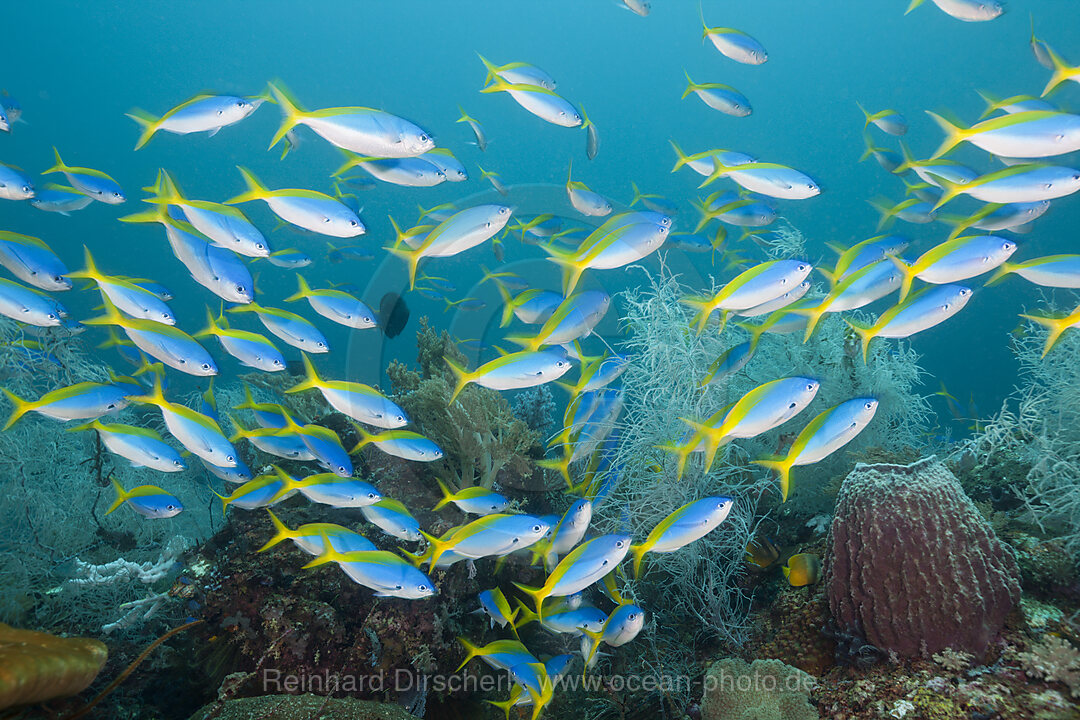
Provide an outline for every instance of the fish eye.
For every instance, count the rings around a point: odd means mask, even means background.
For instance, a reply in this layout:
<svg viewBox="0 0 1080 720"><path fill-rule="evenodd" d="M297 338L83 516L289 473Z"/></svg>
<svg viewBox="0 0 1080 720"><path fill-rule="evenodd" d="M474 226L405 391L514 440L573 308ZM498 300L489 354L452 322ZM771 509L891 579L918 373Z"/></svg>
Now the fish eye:
<svg viewBox="0 0 1080 720"><path fill-rule="evenodd" d="M24 193L28 193L32 192L32 188L29 186L24 185L22 189Z"/></svg>
<svg viewBox="0 0 1080 720"><path fill-rule="evenodd" d="M353 227L355 227L359 224L355 221L350 221L350 225Z"/></svg>
<svg viewBox="0 0 1080 720"><path fill-rule="evenodd" d="M261 243L256 242L255 247L256 249L261 250L265 249L265 246Z"/></svg>
<svg viewBox="0 0 1080 720"><path fill-rule="evenodd" d="M226 461L230 463L235 462L235 459L233 455L227 455L226 457Z"/></svg>
<svg viewBox="0 0 1080 720"><path fill-rule="evenodd" d="M621 540L618 540L616 544L616 548L620 548L620 549L625 545L625 541Z"/></svg>
<svg viewBox="0 0 1080 720"><path fill-rule="evenodd" d="M316 347L325 348L326 346L327 345L323 342L318 342Z"/></svg>
<svg viewBox="0 0 1080 720"><path fill-rule="evenodd" d="M174 460L173 463L175 467L183 467L183 463L177 460Z"/></svg>
<svg viewBox="0 0 1080 720"><path fill-rule="evenodd" d="M373 500L377 499L377 495L374 493L369 493L368 496L369 499Z"/></svg>
<svg viewBox="0 0 1080 720"><path fill-rule="evenodd" d="M430 589L425 584L421 584L417 586L418 591L422 592L426 592Z"/></svg>
<svg viewBox="0 0 1080 720"><path fill-rule="evenodd" d="M542 530L543 529L541 525L537 524L533 526L533 531L536 532L541 532Z"/></svg>
<svg viewBox="0 0 1080 720"><path fill-rule="evenodd" d="M118 198L121 197L121 193L117 192L112 192L113 196Z"/></svg>
<svg viewBox="0 0 1080 720"><path fill-rule="evenodd" d="M430 139L429 138L426 134L420 134L419 138L421 142L426 142Z"/></svg>
<svg viewBox="0 0 1080 720"><path fill-rule="evenodd" d="M868 402L864 404L864 408L868 410L872 409L873 408L873 404L872 402Z"/></svg>

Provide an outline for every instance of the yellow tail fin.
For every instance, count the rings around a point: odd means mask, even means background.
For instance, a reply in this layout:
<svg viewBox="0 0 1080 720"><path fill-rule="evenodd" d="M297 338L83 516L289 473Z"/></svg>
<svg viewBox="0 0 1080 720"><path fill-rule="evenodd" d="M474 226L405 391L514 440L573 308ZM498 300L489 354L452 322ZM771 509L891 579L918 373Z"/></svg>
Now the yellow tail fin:
<svg viewBox="0 0 1080 720"><path fill-rule="evenodd" d="M114 476L110 476L110 480L116 493L116 498L112 504L105 513L106 516L119 508L130 496L120 483L116 479Z"/></svg>
<svg viewBox="0 0 1080 720"><path fill-rule="evenodd" d="M280 84L269 83L268 88L274 99L281 109L283 114L282 122L272 139L269 148L273 148L298 124L305 118L305 113L287 90ZM288 153L288 146L282 158Z"/></svg>
<svg viewBox="0 0 1080 720"><path fill-rule="evenodd" d="M13 410L2 430L7 430L13 426L24 414L34 408L34 403L20 398L5 388L0 388L4 395L13 405Z"/></svg>
<svg viewBox="0 0 1080 720"><path fill-rule="evenodd" d="M283 541L292 538L294 533L285 524L280 521L274 513L267 508L267 512L271 519L276 533L270 540L257 550L257 552L263 552L268 550Z"/></svg>
<svg viewBox="0 0 1080 720"><path fill-rule="evenodd" d="M931 111L926 111L929 116L938 124L946 136L941 145L931 157L931 159L936 159L941 157L948 153L958 144L966 140L965 129L938 114Z"/></svg>
<svg viewBox="0 0 1080 720"><path fill-rule="evenodd" d="M140 136L134 148L136 151L140 149L151 139L158 129L160 121L160 119L141 109L136 108L126 115L133 120L139 125L141 132Z"/></svg>

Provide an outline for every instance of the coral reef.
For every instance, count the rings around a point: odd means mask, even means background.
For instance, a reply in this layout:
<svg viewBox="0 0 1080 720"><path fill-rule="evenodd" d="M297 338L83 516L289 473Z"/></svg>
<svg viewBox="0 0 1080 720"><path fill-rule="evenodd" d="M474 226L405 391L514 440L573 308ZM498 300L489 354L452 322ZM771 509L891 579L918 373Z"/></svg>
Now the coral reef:
<svg viewBox="0 0 1080 720"><path fill-rule="evenodd" d="M984 658L1020 596L1019 573L1011 551L1001 544L952 474L934 457L909 465L860 465L844 480L830 534L825 576L831 610L839 627L860 635L875 646L904 657L927 657L948 648Z"/></svg>
<svg viewBox="0 0 1080 720"><path fill-rule="evenodd" d="M539 433L515 415L506 399L497 391L470 384L451 404L454 381L443 357L465 364L465 360L446 331L438 332L429 325L426 318L421 318L417 338L419 371L411 370L401 362L393 361L386 371L393 388L392 397L410 416L418 432L430 438L442 448L446 457L437 464L441 475L455 489L478 485L489 488L497 484L522 489L543 489L534 486L534 460L543 457Z"/></svg>
<svg viewBox="0 0 1080 720"><path fill-rule="evenodd" d="M701 704L701 720L818 720L819 714L807 698L816 681L813 677L778 660L755 660L752 664L736 658L721 659L711 665L704 679L704 692Z"/></svg>
<svg viewBox="0 0 1080 720"><path fill-rule="evenodd" d="M427 673L452 671L462 655L455 639L466 609L462 598L482 590L463 563L433 574L440 594L424 601L375 598L372 592L355 584L334 565L303 572L299 568L311 558L287 542L263 554L255 551L273 534L268 520L263 512L236 511L227 526L199 549L199 558L207 560L209 570L194 582L204 624L195 631L199 642L202 682L214 688L227 676L242 673L229 697L240 697L272 692L277 677L312 677L348 673L358 678L393 678L396 671L418 677ZM317 508L287 501L274 510L289 527L320 519ZM384 688L358 687L354 695L380 698L393 687L388 679ZM358 525L359 512L343 510L335 513L335 521L347 525ZM371 534L370 539L392 550L398 541Z"/></svg>
<svg viewBox="0 0 1080 720"><path fill-rule="evenodd" d="M106 662L108 651L104 644L97 640L86 638L63 638L41 632L18 629L0 623L0 710L22 705L34 704L78 694L90 685Z"/></svg>

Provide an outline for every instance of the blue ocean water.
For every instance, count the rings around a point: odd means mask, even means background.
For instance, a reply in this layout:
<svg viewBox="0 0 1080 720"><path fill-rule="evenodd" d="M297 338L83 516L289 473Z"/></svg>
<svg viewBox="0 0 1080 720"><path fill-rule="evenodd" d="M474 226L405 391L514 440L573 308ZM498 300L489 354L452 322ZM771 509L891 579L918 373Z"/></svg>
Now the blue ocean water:
<svg viewBox="0 0 1080 720"><path fill-rule="evenodd" d="M948 108L969 121L981 112L980 88L1001 96L1040 92L1047 76L1027 47L1030 12L1041 37L1060 49L1075 47L1080 37L1068 0L1019 2L994 23L960 23L928 5L904 17L902 2L703 3L707 22L744 29L765 43L771 59L762 67L737 65L700 40L698 9L692 2L657 2L647 19L623 10L615 2L550 1L497 6L478 2L326 2L302 9L284 2L210 4L154 2L110 5L11 3L2 8L10 66L2 84L23 103L28 124L0 140L1 160L37 173L51 165L54 144L68 162L103 169L128 189L129 203L119 208L96 205L71 217L44 215L25 204L0 206L4 227L45 238L72 267L80 265L81 244L90 245L105 272L140 274L174 286L182 327L201 327L206 293L190 284L162 241L159 227L119 225L116 216L138 209L139 187L151 184L158 167L170 170L189 196L220 201L244 190L235 165L247 165L269 185L329 190L328 175L339 165L338 151L302 129L303 145L283 162L265 149L279 119L272 104L215 137L159 135L140 152L131 152L138 129L123 114L136 106L158 114L199 91L253 95L280 77L309 108L359 104L386 109L419 122L465 162L473 176L468 182L420 190L383 186L359 194L369 232L358 243L375 250L393 239L387 215L407 222L419 203L427 207L488 189L475 164L499 172L508 184L563 184L570 159L575 160L575 176L614 200L630 201L630 182L682 203L681 227L693 222L689 206L698 177L687 171L672 175L672 139L689 152L716 147L739 149L804 170L823 183L823 195L804 202L780 202L780 212L810 239L818 260L832 261L823 243L849 244L873 235L877 213L864 201L879 194L900 200L903 186L870 161L860 164L862 120L856 101L870 108L896 108L912 123L907 140L918 157L936 148L941 134L922 110ZM1011 385L1014 371L1006 340L1021 307L1036 303L1032 286L1016 281L977 295L961 318L917 340L925 365L959 397L973 393L980 408L995 408ZM524 112L506 95L479 95L484 76L477 52L499 63L524 58L557 78L561 94L583 105L601 132L601 155L590 164L583 155L584 133L551 126ZM374 302L402 279L399 262L330 266L322 259L322 240L285 231L269 235L275 248L299 247L317 259L304 273L313 283L333 279L373 288L364 298ZM1021 242L1018 259L1067 250L1080 211L1074 201L1060 201ZM684 69L697 81L730 83L749 97L755 109L751 118L723 117L692 96L680 101ZM470 287L477 262L495 262L479 250L473 256L433 263L429 271ZM259 263L257 285L266 301L295 291L291 272ZM459 104L482 122L492 143L485 154L470 146L468 126L454 123ZM942 234L939 227L899 224L923 248ZM411 357L411 333L404 334L380 355ZM443 310L414 294L407 299L414 317ZM263 207L245 207L266 232L277 223ZM989 167L977 149L967 147L954 156ZM332 346L346 343L345 329L331 329ZM695 272L682 257L669 260L676 271ZM1070 86L1057 95L1067 106L1077 92ZM365 366L364 379L377 379L377 368ZM896 146L875 129L877 144ZM487 287L489 306L498 299Z"/></svg>

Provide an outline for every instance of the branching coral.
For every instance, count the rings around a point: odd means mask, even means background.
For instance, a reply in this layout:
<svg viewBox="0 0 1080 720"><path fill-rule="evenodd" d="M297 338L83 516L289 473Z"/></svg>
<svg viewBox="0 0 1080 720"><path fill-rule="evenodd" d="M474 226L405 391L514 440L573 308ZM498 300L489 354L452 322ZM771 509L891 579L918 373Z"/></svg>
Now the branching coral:
<svg viewBox="0 0 1080 720"><path fill-rule="evenodd" d="M1080 697L1080 652L1068 640L1052 635L1046 635L1040 644L1036 645L1028 652L1022 652L1018 656L1022 666L1029 677L1042 678L1052 682L1061 682L1070 688L1071 694L1075 697Z"/></svg>
<svg viewBox="0 0 1080 720"><path fill-rule="evenodd" d="M445 330L440 334L428 325L426 318L421 318L421 329L417 336L419 373L398 362L392 363L387 371L393 390L393 398L410 416L417 431L435 441L447 455L441 465L457 488L479 485L490 488L497 480L503 482L533 475L533 458L540 454L540 436L524 421L515 417L506 399L496 391L474 385L469 386L451 403L453 382L444 357L464 363L464 359Z"/></svg>
<svg viewBox="0 0 1080 720"><path fill-rule="evenodd" d="M1052 352L1042 357L1042 338L1037 332L1013 340L1013 352L1019 364L1022 383L996 416L989 420L980 433L963 444L952 456L954 462L966 461L974 466L968 472L976 477L986 475L989 467L1007 464L1015 475L1011 480L1027 507L1027 518L1038 525L1044 534L1061 536L1061 541L1074 557L1080 556L1080 366L1074 361L1080 349L1080 336L1068 334L1063 336Z"/></svg>
<svg viewBox="0 0 1080 720"><path fill-rule="evenodd" d="M755 238L765 249L766 254L773 258L792 258L805 256L806 250L806 239L801 232L796 228L785 218L780 218L782 224L778 224L772 231L759 236Z"/></svg>

